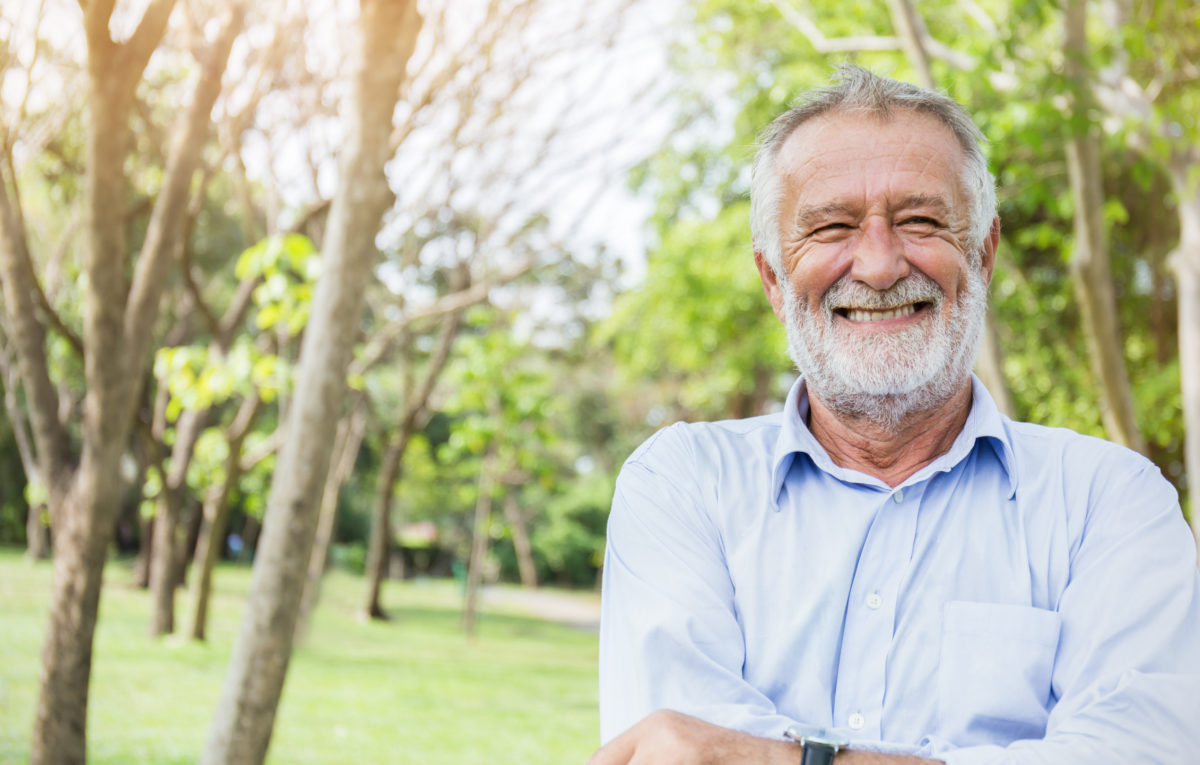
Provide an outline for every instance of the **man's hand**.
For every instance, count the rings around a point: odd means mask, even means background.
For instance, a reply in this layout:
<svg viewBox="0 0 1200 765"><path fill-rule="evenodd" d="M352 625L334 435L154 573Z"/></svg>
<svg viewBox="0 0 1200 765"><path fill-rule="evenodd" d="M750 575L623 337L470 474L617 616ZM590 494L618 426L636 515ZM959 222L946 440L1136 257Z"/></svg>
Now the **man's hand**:
<svg viewBox="0 0 1200 765"><path fill-rule="evenodd" d="M593 754L586 765L798 765L802 754L799 746L790 742L767 739L720 727L675 711L660 710L648 716ZM848 750L839 753L835 759L837 765L942 765L941 761L863 751Z"/></svg>
<svg viewBox="0 0 1200 765"><path fill-rule="evenodd" d="M758 765L796 765L800 760L800 747L787 742L771 740L720 727L674 711L660 710L648 716L600 749L589 760L587 765L709 765L747 763Z"/></svg>

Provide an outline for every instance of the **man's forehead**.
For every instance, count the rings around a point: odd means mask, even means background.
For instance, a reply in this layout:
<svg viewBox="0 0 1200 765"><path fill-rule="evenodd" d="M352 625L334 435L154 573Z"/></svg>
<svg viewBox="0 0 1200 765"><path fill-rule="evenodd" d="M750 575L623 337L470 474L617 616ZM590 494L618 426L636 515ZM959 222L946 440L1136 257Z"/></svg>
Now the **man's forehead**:
<svg viewBox="0 0 1200 765"><path fill-rule="evenodd" d="M890 189L889 196L908 196L912 194L939 195L948 203L960 202L962 175L966 154L948 127L932 116L909 110L899 110L885 117L871 112L839 111L817 117L802 124L787 138L776 159L776 169L785 188L785 198L800 194L812 204L837 203L842 192L857 198L859 194L883 184ZM813 193L822 199L812 199Z"/></svg>
<svg viewBox="0 0 1200 765"><path fill-rule="evenodd" d="M885 114L870 110L836 109L801 123L787 136L777 155L777 162L785 173L793 165L816 161L833 154L860 151L865 154L875 150L876 144L889 138L902 137L912 142L934 145L960 163L965 159L965 153L949 127L933 116L912 109L895 109Z"/></svg>

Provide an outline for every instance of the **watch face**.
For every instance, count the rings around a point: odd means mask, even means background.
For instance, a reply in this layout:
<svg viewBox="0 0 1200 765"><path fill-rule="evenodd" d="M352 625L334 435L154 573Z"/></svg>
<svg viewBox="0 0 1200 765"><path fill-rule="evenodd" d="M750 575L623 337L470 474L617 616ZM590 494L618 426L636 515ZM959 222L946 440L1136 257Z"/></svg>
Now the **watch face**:
<svg viewBox="0 0 1200 765"><path fill-rule="evenodd" d="M810 745L830 747L836 752L840 748L846 747L849 743L848 739L834 732L818 726L792 725L785 732L785 736L803 745L812 744Z"/></svg>

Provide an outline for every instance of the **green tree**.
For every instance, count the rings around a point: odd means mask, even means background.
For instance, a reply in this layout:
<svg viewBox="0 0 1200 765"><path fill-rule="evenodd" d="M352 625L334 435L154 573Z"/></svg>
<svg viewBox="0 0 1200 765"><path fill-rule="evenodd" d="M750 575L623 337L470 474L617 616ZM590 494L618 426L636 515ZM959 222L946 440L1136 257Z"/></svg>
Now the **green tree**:
<svg viewBox="0 0 1200 765"><path fill-rule="evenodd" d="M687 209L673 219L660 221L660 239L649 256L644 284L618 297L612 315L600 328L597 341L610 344L629 385L648 380L654 387L653 398L671 410L670 417L707 418L745 417L763 413L770 402L778 400L789 365L783 331L767 305L748 244L748 201L728 198L711 220Z"/></svg>
<svg viewBox="0 0 1200 765"><path fill-rule="evenodd" d="M230 760L261 762L265 757L290 654L317 518L319 488L328 471L332 442L343 403L352 348L347 339L356 337L363 305L363 293L376 254L375 236L392 196L384 173L395 106L408 61L415 47L420 23L414 2L393 3L364 0L360 16L361 46L357 53L354 92L347 111L347 143L340 160L339 182L323 237L321 270L304 336L294 398L288 412L287 439L277 461L256 565L256 575L220 704L202 761L212 763Z"/></svg>
<svg viewBox="0 0 1200 765"><path fill-rule="evenodd" d="M465 633L474 634L479 589L492 533L492 517L495 498L525 484L553 482L557 466L554 452L560 440L555 427L561 402L554 394L554 377L528 345L516 341L501 322L500 327L486 327L486 331L461 338L461 355L446 372L453 393L444 410L453 417L454 424L447 444L443 446L442 462L470 455L480 460L466 586L463 620ZM527 571L532 568L526 520L515 504L509 508L510 528L525 559L521 565Z"/></svg>
<svg viewBox="0 0 1200 765"><path fill-rule="evenodd" d="M68 330L62 334L82 349L86 394L79 455L76 461L70 433L60 420L46 350L48 329L65 330L44 296L29 243L12 147L20 135L6 131L0 169L0 271L3 275L7 325L14 340L38 461L37 478L45 483L54 536L56 574L32 749L33 762L82 762L85 754L86 709L92 642L98 608L102 570L122 492L120 466L144 379L142 372L152 344L160 297L180 244L191 187L230 50L243 25L241 7L229 8L207 48L185 110L174 123L160 183L130 282L127 267L125 191L131 186L125 165L132 148L130 120L139 83L166 30L174 0L156 0L147 7L130 38L116 43L109 28L114 3L87 4L82 11L87 47L86 91L88 107L84 201L86 284L81 338Z"/></svg>
<svg viewBox="0 0 1200 765"><path fill-rule="evenodd" d="M940 84L973 114L991 140L989 158L998 178L1004 238L991 294L1006 378L1017 417L1120 438L1120 432L1103 424L1106 386L1085 352L1095 324L1081 316L1072 289L1073 222L1079 210L1067 184L1066 148L1081 120L1092 123L1101 171L1100 235L1111 253L1111 274L1104 278L1114 287L1117 339L1105 339L1131 373L1138 434L1146 438L1148 453L1179 483L1182 437L1178 421L1178 368L1171 319L1178 303L1161 266L1177 239L1159 211L1171 205L1169 173L1128 151L1128 131L1098 132L1101 115L1095 108L1069 120L1065 95L1072 92L1062 56L1063 15L1042 3L1020 2L915 7L938 24L900 17L915 10L911 3L865 1L848 4L708 0L694 4L694 22L675 56L679 129L669 148L647 164L637 182L659 200L645 286L621 299L606 338L642 337L647 316L670 326L661 316L726 317L722 304L742 305L757 288L713 267L692 268L690 281L678 275L716 250L748 252L748 225L732 220L747 190L746 168L756 132L784 109L798 92L825 82L836 60L860 63L886 75ZM630 376L644 375L661 356L675 381L665 399L721 377L729 349L753 341L737 331L725 330L708 365L701 368L676 349L681 333L667 329L672 341L642 353L633 341L614 348ZM1085 65L1102 104L1116 58L1112 43L1100 43ZM1126 71L1139 71L1148 83L1147 46L1138 51L1125 50ZM1167 60L1191 61L1185 31L1166 44ZM1187 28L1175 10L1164 7L1149 29ZM725 417L739 411L726 401L712 411L698 413L676 406L686 416ZM1192 125L1195 118L1166 108L1161 112ZM744 364L737 377L746 385L754 377ZM691 332L703 342L706 331L697 325ZM1172 86L1173 99L1188 88Z"/></svg>

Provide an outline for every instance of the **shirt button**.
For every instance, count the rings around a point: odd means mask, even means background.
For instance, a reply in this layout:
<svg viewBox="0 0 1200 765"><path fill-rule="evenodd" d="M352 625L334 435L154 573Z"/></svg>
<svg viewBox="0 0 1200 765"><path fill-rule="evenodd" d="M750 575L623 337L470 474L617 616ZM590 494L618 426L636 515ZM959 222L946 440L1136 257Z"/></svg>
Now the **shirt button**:
<svg viewBox="0 0 1200 765"><path fill-rule="evenodd" d="M877 609L882 605L883 599L878 593L872 593L867 596L865 602L866 606L871 609Z"/></svg>
<svg viewBox="0 0 1200 765"><path fill-rule="evenodd" d="M859 730L865 726L865 719L863 715L858 713L855 713L850 716L848 721L849 727L855 730Z"/></svg>
<svg viewBox="0 0 1200 765"><path fill-rule="evenodd" d="M895 491L892 497L895 503L899 504L903 502L904 493L902 489Z"/></svg>

